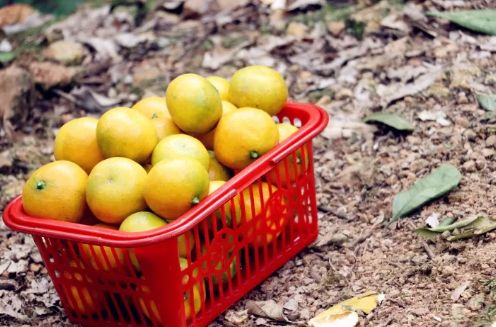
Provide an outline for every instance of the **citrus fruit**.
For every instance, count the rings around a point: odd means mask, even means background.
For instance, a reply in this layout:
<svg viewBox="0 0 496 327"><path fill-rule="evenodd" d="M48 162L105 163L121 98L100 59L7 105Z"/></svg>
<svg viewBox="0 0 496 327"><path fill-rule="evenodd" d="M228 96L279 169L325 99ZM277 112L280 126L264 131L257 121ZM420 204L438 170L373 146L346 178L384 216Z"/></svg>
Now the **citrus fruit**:
<svg viewBox="0 0 496 327"><path fill-rule="evenodd" d="M54 155L56 160L67 160L76 163L88 173L89 173L96 164L104 159L103 155L98 145L96 137L96 129L98 121L96 118L88 117L74 119L63 125L57 133L54 144Z"/></svg>
<svg viewBox="0 0 496 327"><path fill-rule="evenodd" d="M174 79L168 86L166 92L166 99L170 114L175 124L182 130L189 133L204 133L212 129L216 124L221 116L222 112L221 98L213 85L207 79L195 74L183 74Z"/></svg>
<svg viewBox="0 0 496 327"><path fill-rule="evenodd" d="M97 293L89 291L88 287L80 285L88 280L88 277L84 278L82 274L76 270L84 269L84 264L80 261L72 260L68 263L72 270L63 272L63 275L66 280L63 285L73 284L72 286L64 286L69 289L67 302L70 309L80 314L90 315L99 310L98 301L99 297Z"/></svg>
<svg viewBox="0 0 496 327"><path fill-rule="evenodd" d="M216 257L212 257L211 256L212 260L205 260L204 265L205 269L208 265L213 268L207 270L211 271L214 270L212 276L212 281L215 287L219 282L218 275L221 275L222 282L227 283L229 279L233 279L236 274L237 267L236 266L237 261L235 256L233 258L233 249L229 251L228 255L222 259L217 259ZM208 254L208 249L204 244L202 247L202 255ZM224 264L224 260L231 261L229 268Z"/></svg>
<svg viewBox="0 0 496 327"><path fill-rule="evenodd" d="M155 127L157 134L158 139L160 140L167 136L181 133L180 129L174 124L171 118L167 117L163 117L159 118L156 118L152 119L152 122Z"/></svg>
<svg viewBox="0 0 496 327"><path fill-rule="evenodd" d="M125 219L120 225L119 230L123 232L140 232L149 231L164 226L168 223L158 216L150 212L146 211L141 211L132 214ZM186 240L184 235L178 236L178 247L180 256L188 256L188 249L186 244ZM141 269L137 258L134 252L131 249L130 254L130 261L139 272ZM194 239L190 231L188 234L188 239L190 243L189 248L189 253L193 249L195 244Z"/></svg>
<svg viewBox="0 0 496 327"><path fill-rule="evenodd" d="M116 107L103 114L99 120L97 126L97 138L98 144L105 157L125 157L141 163L145 162L149 157L158 141L157 133L152 121L139 112L125 107Z"/></svg>
<svg viewBox="0 0 496 327"><path fill-rule="evenodd" d="M229 101L238 107L253 107L261 109L265 111L270 115L275 115L283 108L288 96L288 89L282 76L275 70L270 67L255 65L242 68L235 72L231 79L229 89Z"/></svg>
<svg viewBox="0 0 496 327"><path fill-rule="evenodd" d="M167 108L165 97L152 96L143 99L136 103L132 108L138 111L143 114L150 119L155 127L157 134L158 140L160 140L166 136L181 133L180 129L175 125L171 118Z"/></svg>
<svg viewBox="0 0 496 327"><path fill-rule="evenodd" d="M178 134L176 135L171 135L166 137L159 142L155 148L152 155L152 165L156 165L159 161L166 160L184 158L189 158L197 160L200 163L208 170L209 164L209 155L207 150L200 141L191 136L184 134Z"/></svg>
<svg viewBox="0 0 496 327"><path fill-rule="evenodd" d="M88 176L84 170L76 164L72 162L63 160L59 160L45 165L33 172L23 187L22 197L24 210L29 215L41 218L47 218L71 222L78 222L82 219L86 207L85 198L85 190Z"/></svg>
<svg viewBox="0 0 496 327"><path fill-rule="evenodd" d="M192 319L192 310L191 306L193 305L193 310L196 315L199 312L203 304L205 297L204 285L200 282L192 286L190 290L186 291L184 294L184 304L185 316L186 320ZM162 323L159 311L155 301L151 300L147 305L144 298L140 298L139 301L140 308L147 317L156 321ZM183 258L179 258L180 268L182 272L188 267L188 261ZM187 284L189 280L189 275L184 276L182 281L183 285ZM150 293L150 288L147 286L142 286L142 291L146 293ZM195 269L192 274L195 279L198 275L198 269Z"/></svg>
<svg viewBox="0 0 496 327"><path fill-rule="evenodd" d="M280 195L275 199L271 199L276 196L277 188L274 186L264 182L260 182L253 185L251 190L248 188L243 191L241 196L242 204L240 204L241 210L244 214L245 219L236 219L236 224L241 224L245 222L253 225L252 219L259 218L254 227L250 227L247 233L247 237L251 239L255 238L255 244L264 245L264 234L266 243L269 243L277 236L281 233L283 227L288 219L286 206L288 201ZM278 212L273 211L277 204ZM263 214L262 218L257 216ZM253 193L253 200L250 198ZM253 233L257 234L254 238ZM268 206L271 200L271 206Z"/></svg>
<svg viewBox="0 0 496 327"><path fill-rule="evenodd" d="M219 94L222 100L228 100L229 88L229 82L227 79L217 76L210 76L206 78L214 87L215 87Z"/></svg>
<svg viewBox="0 0 496 327"><path fill-rule="evenodd" d="M217 220L217 230L225 226L232 227L232 219L233 215L239 220L241 215L240 202L240 198L237 194L233 199L227 202L223 206L224 208L225 222L223 221L222 210L221 208L217 209L215 213ZM225 181L216 180L211 180L209 186L209 195L213 193L218 189L225 184ZM212 223L211 217L207 221L209 229L210 231L214 227ZM234 211L232 207L234 203Z"/></svg>
<svg viewBox="0 0 496 327"><path fill-rule="evenodd" d="M308 157L303 155L300 149L293 154L291 154L277 165L273 170L268 173L267 178L269 182L278 185L287 186L295 182L297 178L304 172L304 168L308 166ZM279 135L279 143L281 143L299 130L299 129L288 123L277 124Z"/></svg>
<svg viewBox="0 0 496 327"><path fill-rule="evenodd" d="M158 163L151 169L146 180L145 188L143 194L147 204L154 212L162 217L169 219L176 219L196 204L208 194L209 182L208 173L204 166L197 160L186 158L165 160Z"/></svg>
<svg viewBox="0 0 496 327"><path fill-rule="evenodd" d="M226 181L230 179L231 175L231 173L228 168L225 167L221 164L218 161L215 157L215 155L214 151L208 151L210 157L208 171L210 180Z"/></svg>
<svg viewBox="0 0 496 327"><path fill-rule="evenodd" d="M140 112L150 119L169 117L170 119L170 114L169 114L166 102L165 97L154 96L150 96L142 99L132 106L132 108Z"/></svg>
<svg viewBox="0 0 496 327"><path fill-rule="evenodd" d="M214 148L217 159L224 165L233 169L243 169L255 160L273 148L278 142L279 137L277 126L270 116L265 112L259 109L246 107L247 108L240 108L222 117L216 129L214 140Z"/></svg>
<svg viewBox="0 0 496 327"><path fill-rule="evenodd" d="M203 134L198 134L200 135L193 134L196 138L202 142L206 148L212 150L214 146L214 138L216 127L208 132ZM237 109L234 105L227 101L222 101L222 116L223 116Z"/></svg>
<svg viewBox="0 0 496 327"><path fill-rule="evenodd" d="M93 269L98 270L108 271L117 267L120 265L123 259L123 254L122 249L118 248L113 248L106 246L102 246L86 244L80 244L81 254L85 262L89 262ZM104 224L96 224L95 227L117 230L118 229L116 226Z"/></svg>
<svg viewBox="0 0 496 327"><path fill-rule="evenodd" d="M146 205L142 194L147 174L144 168L137 163L128 158L116 157L107 159L97 164L93 169L89 176L86 191L86 198L89 208L100 221L110 224L119 224L129 215L135 212L145 209Z"/></svg>

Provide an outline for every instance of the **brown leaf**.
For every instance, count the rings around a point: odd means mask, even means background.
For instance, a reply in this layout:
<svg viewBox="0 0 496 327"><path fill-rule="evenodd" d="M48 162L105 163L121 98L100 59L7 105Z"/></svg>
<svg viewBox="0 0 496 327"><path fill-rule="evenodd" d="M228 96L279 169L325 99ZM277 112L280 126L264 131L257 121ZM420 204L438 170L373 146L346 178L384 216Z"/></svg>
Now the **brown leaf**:
<svg viewBox="0 0 496 327"><path fill-rule="evenodd" d="M29 70L31 73L35 82L35 83L39 84L45 88L48 89L55 86L61 86L69 84L72 80L76 73L76 70L65 66L48 62L32 62L29 66Z"/></svg>
<svg viewBox="0 0 496 327"><path fill-rule="evenodd" d="M249 314L252 314L257 316L279 321L287 321L284 315L283 310L283 305L279 304L273 300L268 300L266 301L248 301L246 305L246 310L247 308Z"/></svg>
<svg viewBox="0 0 496 327"><path fill-rule="evenodd" d="M10 5L0 8L0 27L24 22L27 18L36 11L29 5L25 4L14 4Z"/></svg>
<svg viewBox="0 0 496 327"><path fill-rule="evenodd" d="M7 137L13 138L14 128L10 121L14 118L17 122L21 122L27 116L32 103L33 93L33 83L31 77L27 71L15 65L1 71L0 72L0 121L1 121Z"/></svg>

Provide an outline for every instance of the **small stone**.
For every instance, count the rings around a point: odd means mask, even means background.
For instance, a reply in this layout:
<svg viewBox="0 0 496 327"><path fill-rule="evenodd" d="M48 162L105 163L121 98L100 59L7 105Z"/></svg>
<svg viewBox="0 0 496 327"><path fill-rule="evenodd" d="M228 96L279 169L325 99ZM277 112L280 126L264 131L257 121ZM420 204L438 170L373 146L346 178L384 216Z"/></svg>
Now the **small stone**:
<svg viewBox="0 0 496 327"><path fill-rule="evenodd" d="M334 36L338 36L344 31L345 27L345 23L342 21L332 21L327 23L327 28L330 33Z"/></svg>
<svg viewBox="0 0 496 327"><path fill-rule="evenodd" d="M308 30L306 25L302 23L292 21L288 26L286 32L288 35L293 36L300 39L303 38L307 35Z"/></svg>
<svg viewBox="0 0 496 327"><path fill-rule="evenodd" d="M338 91L337 91L335 96L337 100L342 100L344 99L353 97L353 91L350 89L347 88L343 88Z"/></svg>
<svg viewBox="0 0 496 327"><path fill-rule="evenodd" d="M84 57L85 53L85 49L83 45L77 42L61 40L51 44L43 51L43 55L49 59L51 59L67 65L76 64L80 63Z"/></svg>
<svg viewBox="0 0 496 327"><path fill-rule="evenodd" d="M469 101L467 97L465 92L459 92L457 98L457 103L461 104L465 104L469 103Z"/></svg>
<svg viewBox="0 0 496 327"><path fill-rule="evenodd" d="M466 138L470 141L475 141L475 140L477 136L475 132L473 130L469 129L470 130L467 130L464 134Z"/></svg>
<svg viewBox="0 0 496 327"><path fill-rule="evenodd" d="M475 172L476 170L476 166L475 161L471 160L470 160L466 162L465 162L462 167L464 171L469 172Z"/></svg>
<svg viewBox="0 0 496 327"><path fill-rule="evenodd" d="M494 147L496 144L496 135L493 135L489 136L486 140L486 146L489 147Z"/></svg>
<svg viewBox="0 0 496 327"><path fill-rule="evenodd" d="M495 152L495 150L494 149L484 148L485 149L481 149L483 150L481 151L484 158L489 158L494 156Z"/></svg>
<svg viewBox="0 0 496 327"><path fill-rule="evenodd" d="M468 308L472 310L473 311L477 311L481 309L484 303L484 295L483 293L479 293L470 298L470 299L467 304Z"/></svg>

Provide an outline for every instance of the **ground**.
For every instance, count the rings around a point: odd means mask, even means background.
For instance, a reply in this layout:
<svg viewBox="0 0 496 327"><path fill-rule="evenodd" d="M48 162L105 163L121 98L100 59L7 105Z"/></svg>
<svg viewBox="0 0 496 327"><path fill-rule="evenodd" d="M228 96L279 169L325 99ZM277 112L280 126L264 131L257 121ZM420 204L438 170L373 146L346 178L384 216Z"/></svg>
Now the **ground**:
<svg viewBox="0 0 496 327"><path fill-rule="evenodd" d="M18 193L31 170L51 160L54 132L65 122L77 116L99 114L111 106L131 104L143 95L163 94L165 85L177 74L188 72L229 77L237 68L250 64L270 65L279 70L287 80L293 101L317 103L329 113L331 122L314 143L320 230L319 239L220 317L210 326L301 326L317 313L340 301L366 291L384 292L386 300L370 314L361 316L360 326L489 326L496 311L494 292L496 233L492 232L455 242L445 240L425 241L414 232L432 215L461 219L477 214L495 217L496 143L495 116L479 107L475 93L490 93L496 89L496 37L482 35L425 15L430 10L475 9L495 5L489 1L327 1L217 1L175 1L153 6L119 6L109 13L109 6L84 6L71 16L50 21L41 27L6 36L18 57L0 72L0 117L4 118L0 132L0 209ZM0 225L0 326L69 326L39 255L30 237L9 230ZM460 185L447 195L426 205L396 223L390 223L392 201L395 195L442 164L451 162L463 175ZM378 110L397 113L414 123L414 132L408 133L395 131L385 126L365 124L361 119ZM249 313L249 300L272 301L283 307L287 323ZM75 42L63 51L44 49L64 37Z"/></svg>

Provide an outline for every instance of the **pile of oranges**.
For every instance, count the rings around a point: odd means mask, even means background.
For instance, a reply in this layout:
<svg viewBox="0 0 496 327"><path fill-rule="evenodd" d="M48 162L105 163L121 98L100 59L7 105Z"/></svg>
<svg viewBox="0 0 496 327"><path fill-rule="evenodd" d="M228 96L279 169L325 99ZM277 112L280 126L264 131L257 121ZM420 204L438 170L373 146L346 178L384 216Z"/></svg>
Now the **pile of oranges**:
<svg viewBox="0 0 496 327"><path fill-rule="evenodd" d="M55 161L40 167L30 176L23 189L23 206L27 214L36 217L84 224L90 215L98 220L97 228L110 228L125 232L141 232L161 227L176 219L221 187L230 178L298 130L289 123L277 123L271 118L283 108L288 96L287 86L282 76L272 68L261 66L248 66L235 72L230 80L216 76L204 77L194 74L183 74L171 81L166 90L165 97L153 96L142 99L130 108L118 107L110 109L99 118L85 117L72 120L61 127L56 136L54 147ZM88 245L80 250L93 264L107 247L92 249ZM299 171L307 164L298 152L298 161L289 170L289 180L294 181ZM271 174L254 192L263 192L263 199L268 197ZM178 244L180 257L187 257L183 235ZM250 220L253 205L246 196L246 219ZM139 270L139 262L131 257L132 264ZM237 213L232 225L240 224ZM237 202L233 211L239 212L241 206ZM187 265L187 260L181 259L181 269ZM284 168L277 165L273 173ZM116 262L111 260L106 265L111 265ZM112 267L102 267L106 271ZM190 306L185 302L188 311Z"/></svg>

